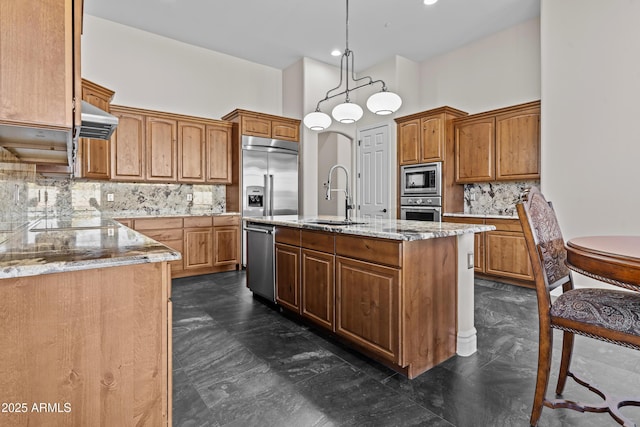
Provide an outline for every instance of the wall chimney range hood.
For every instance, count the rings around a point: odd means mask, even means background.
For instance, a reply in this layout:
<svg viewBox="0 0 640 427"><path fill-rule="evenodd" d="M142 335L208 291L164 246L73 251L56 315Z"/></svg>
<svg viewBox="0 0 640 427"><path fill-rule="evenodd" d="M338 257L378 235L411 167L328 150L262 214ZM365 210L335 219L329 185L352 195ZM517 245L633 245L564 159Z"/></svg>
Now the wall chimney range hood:
<svg viewBox="0 0 640 427"><path fill-rule="evenodd" d="M85 101L81 101L81 126L79 130L78 136L82 138L103 139L108 140L117 127L118 122L118 118Z"/></svg>

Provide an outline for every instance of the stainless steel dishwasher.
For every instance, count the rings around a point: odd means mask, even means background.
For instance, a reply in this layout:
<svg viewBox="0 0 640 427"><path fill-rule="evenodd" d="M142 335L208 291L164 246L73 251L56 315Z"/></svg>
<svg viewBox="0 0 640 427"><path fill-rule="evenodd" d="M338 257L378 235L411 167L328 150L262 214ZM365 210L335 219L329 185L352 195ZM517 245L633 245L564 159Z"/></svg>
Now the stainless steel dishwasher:
<svg viewBox="0 0 640 427"><path fill-rule="evenodd" d="M244 228L247 233L247 285L252 292L265 298L272 302L275 302L275 283L274 236L275 226L247 221Z"/></svg>

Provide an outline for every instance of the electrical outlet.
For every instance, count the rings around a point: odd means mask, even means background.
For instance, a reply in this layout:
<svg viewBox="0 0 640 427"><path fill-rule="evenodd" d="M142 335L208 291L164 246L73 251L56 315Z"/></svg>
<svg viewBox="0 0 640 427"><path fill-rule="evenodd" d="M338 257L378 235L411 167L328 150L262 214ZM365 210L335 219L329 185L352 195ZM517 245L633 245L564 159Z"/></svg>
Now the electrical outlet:
<svg viewBox="0 0 640 427"><path fill-rule="evenodd" d="M192 201L193 199L193 194L189 193L188 195L187 193L187 201Z"/></svg>
<svg viewBox="0 0 640 427"><path fill-rule="evenodd" d="M114 194L112 193L107 193L107 201L109 202L113 202L114 200Z"/></svg>
<svg viewBox="0 0 640 427"><path fill-rule="evenodd" d="M471 201L475 201L476 199L476 195L475 193L471 193L470 198Z"/></svg>
<svg viewBox="0 0 640 427"><path fill-rule="evenodd" d="M470 269L474 268L474 254L473 252L469 252L467 255L467 261L468 265L467 268Z"/></svg>

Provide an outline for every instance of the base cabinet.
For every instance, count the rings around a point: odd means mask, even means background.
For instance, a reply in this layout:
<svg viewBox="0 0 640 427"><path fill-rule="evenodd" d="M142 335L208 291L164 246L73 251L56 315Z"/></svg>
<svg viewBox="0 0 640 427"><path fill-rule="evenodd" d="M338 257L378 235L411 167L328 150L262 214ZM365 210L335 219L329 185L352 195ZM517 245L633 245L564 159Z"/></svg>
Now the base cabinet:
<svg viewBox="0 0 640 427"><path fill-rule="evenodd" d="M357 260L337 256L336 263L336 333L365 348L381 357L394 363L399 362L399 284L400 270Z"/></svg>
<svg viewBox="0 0 640 427"><path fill-rule="evenodd" d="M275 247L276 273L276 302L284 307L296 313L300 313L300 278L299 274L300 266L300 247L280 243L276 243Z"/></svg>
<svg viewBox="0 0 640 427"><path fill-rule="evenodd" d="M456 237L410 241L400 241L277 226L275 235L276 303L304 319L332 332L348 344L412 379L456 353Z"/></svg>

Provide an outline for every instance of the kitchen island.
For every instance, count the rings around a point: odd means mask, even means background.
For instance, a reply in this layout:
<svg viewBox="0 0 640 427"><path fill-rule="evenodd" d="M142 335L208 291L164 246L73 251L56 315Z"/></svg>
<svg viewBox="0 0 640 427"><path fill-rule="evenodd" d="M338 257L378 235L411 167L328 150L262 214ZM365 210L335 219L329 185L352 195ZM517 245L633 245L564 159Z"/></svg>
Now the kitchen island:
<svg viewBox="0 0 640 427"><path fill-rule="evenodd" d="M4 426L123 425L169 425L171 418L171 315L169 262L180 259L179 253L109 219L97 217L72 217L68 218L45 218L21 224L4 224L0 245L0 401L7 405L0 415L0 424Z"/></svg>
<svg viewBox="0 0 640 427"><path fill-rule="evenodd" d="M473 354L478 348L473 318L474 278L473 267L474 233L494 230L493 226L484 225L396 220L358 219L353 223L343 225L338 217L275 216L244 219L249 222L275 225L275 264L276 302L284 308L326 330L362 352L411 378L415 377L455 354L466 356Z"/></svg>

